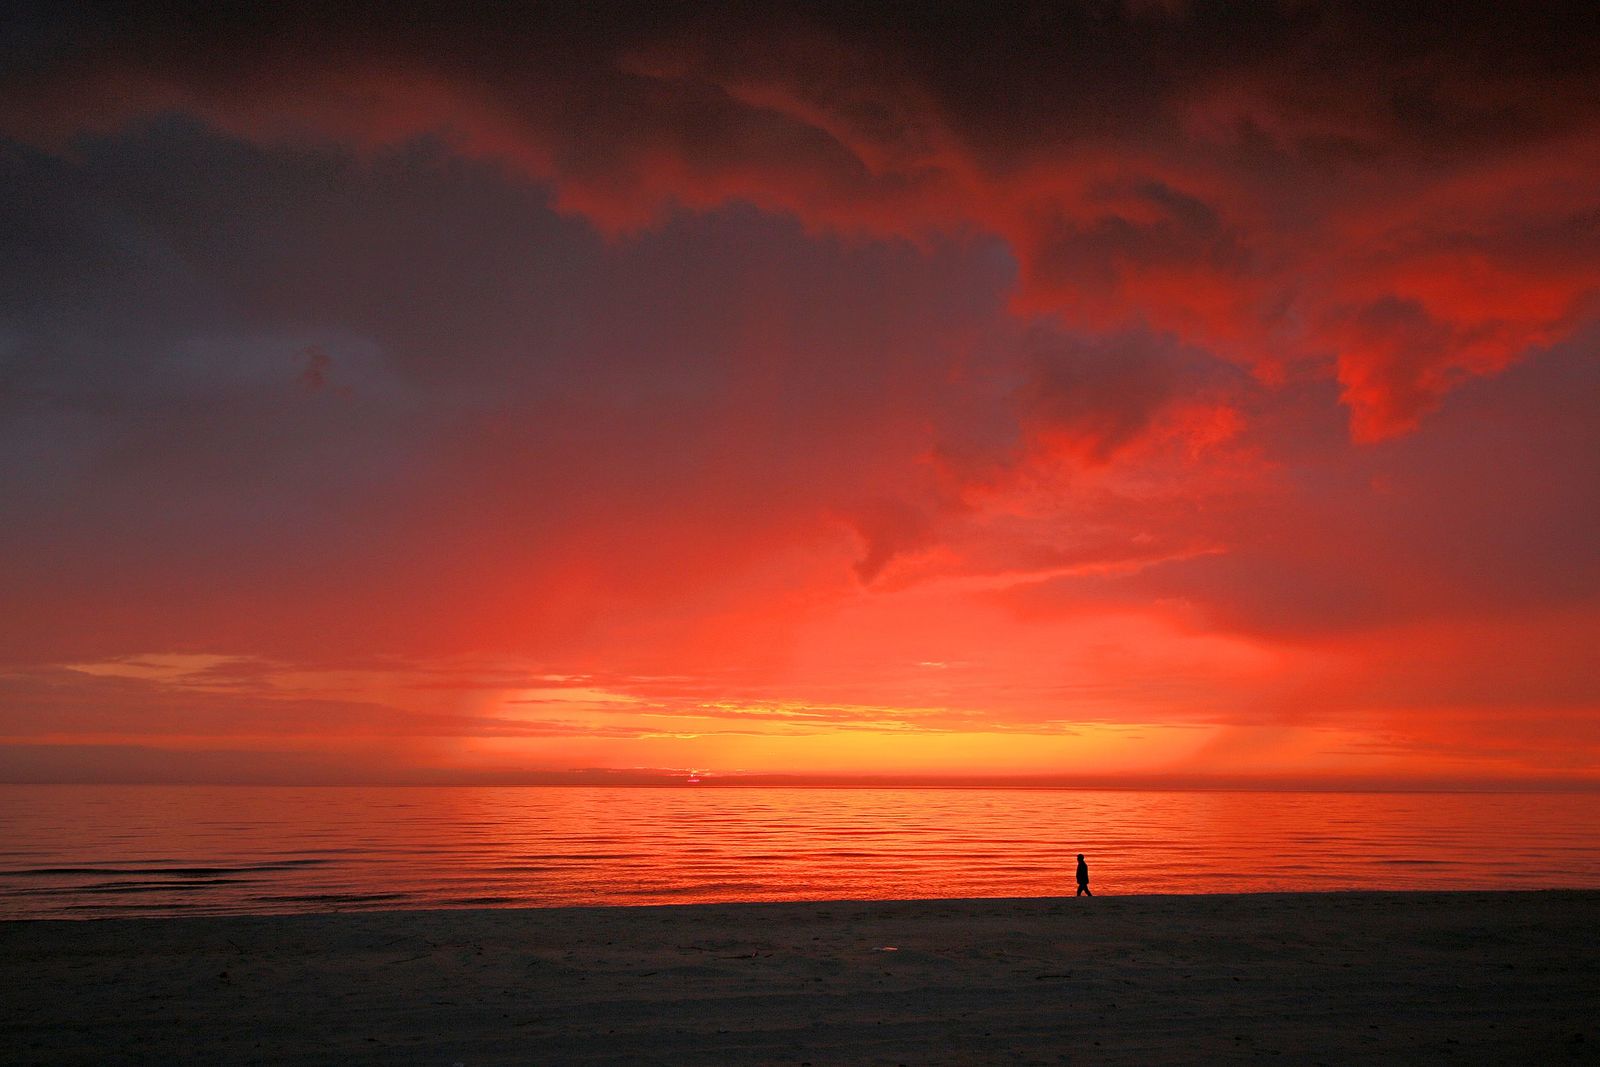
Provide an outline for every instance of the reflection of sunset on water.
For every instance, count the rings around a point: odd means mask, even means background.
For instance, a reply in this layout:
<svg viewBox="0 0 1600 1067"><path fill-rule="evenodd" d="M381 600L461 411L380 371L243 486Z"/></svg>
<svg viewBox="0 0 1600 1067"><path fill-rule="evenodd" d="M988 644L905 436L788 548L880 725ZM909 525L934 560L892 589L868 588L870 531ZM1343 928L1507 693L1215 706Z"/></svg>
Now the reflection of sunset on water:
<svg viewBox="0 0 1600 1067"><path fill-rule="evenodd" d="M693 787L641 788L431 788L1 787L13 855L0 858L0 917L381 909L953 897L1057 897L1071 895L1075 854L1089 854L1097 896L1292 890L1600 887L1600 845L1593 833L1600 802L1593 794L1522 795L1103 791L1042 789L719 788L714 776Z"/></svg>

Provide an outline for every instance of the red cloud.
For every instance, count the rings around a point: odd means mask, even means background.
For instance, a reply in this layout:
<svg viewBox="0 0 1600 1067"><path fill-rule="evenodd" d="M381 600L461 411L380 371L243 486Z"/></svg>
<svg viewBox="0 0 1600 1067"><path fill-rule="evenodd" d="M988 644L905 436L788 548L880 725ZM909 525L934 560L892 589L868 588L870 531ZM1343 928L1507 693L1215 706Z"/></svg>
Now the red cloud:
<svg viewBox="0 0 1600 1067"><path fill-rule="evenodd" d="M1558 18L1530 15L1510 33L1494 21L1465 19L1449 41L1429 36L1425 21L1313 7L1264 12L1237 26L1221 13L1052 14L1036 24L918 25L893 35L845 20L654 24L620 16L607 33L555 15L520 26L440 25L423 34L404 20L345 21L282 12L244 29L195 18L185 34L131 24L12 81L4 125L16 134L53 138L167 109L192 110L230 131L266 139L332 137L367 146L437 132L466 154L499 160L553 186L557 204L611 230L644 227L676 205L699 209L743 199L830 230L911 236L968 230L1002 235L1021 266L1014 307L1094 331L1146 328L1169 333L1275 378L1297 364L1337 375L1357 439L1375 440L1408 430L1463 377L1495 373L1530 349L1563 338L1591 308L1600 279L1594 250L1600 111L1583 91L1600 65Z"/></svg>

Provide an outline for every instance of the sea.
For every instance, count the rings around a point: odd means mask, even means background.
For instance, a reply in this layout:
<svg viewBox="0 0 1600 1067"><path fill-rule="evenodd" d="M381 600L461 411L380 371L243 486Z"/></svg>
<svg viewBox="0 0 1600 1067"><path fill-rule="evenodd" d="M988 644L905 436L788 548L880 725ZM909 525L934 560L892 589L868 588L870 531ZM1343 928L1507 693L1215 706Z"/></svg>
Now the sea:
<svg viewBox="0 0 1600 1067"><path fill-rule="evenodd" d="M1073 893L1076 856L1085 854L1096 895L1297 891L1600 888L1600 794L1248 792L1035 789L98 786L0 785L0 919L40 919L489 907L632 906L712 902L1061 896Z"/></svg>

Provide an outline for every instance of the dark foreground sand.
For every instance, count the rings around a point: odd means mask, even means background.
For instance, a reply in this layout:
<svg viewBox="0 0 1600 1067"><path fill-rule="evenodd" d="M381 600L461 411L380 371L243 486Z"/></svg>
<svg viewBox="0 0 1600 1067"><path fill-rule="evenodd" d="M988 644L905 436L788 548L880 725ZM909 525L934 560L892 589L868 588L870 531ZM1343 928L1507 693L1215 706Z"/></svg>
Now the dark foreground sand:
<svg viewBox="0 0 1600 1067"><path fill-rule="evenodd" d="M894 902L426 912L0 924L0 1058L9 1063L409 1063L434 1065L612 1063L777 1064L1173 1063L1600 1062L1600 891L1515 893L1268 895Z"/></svg>

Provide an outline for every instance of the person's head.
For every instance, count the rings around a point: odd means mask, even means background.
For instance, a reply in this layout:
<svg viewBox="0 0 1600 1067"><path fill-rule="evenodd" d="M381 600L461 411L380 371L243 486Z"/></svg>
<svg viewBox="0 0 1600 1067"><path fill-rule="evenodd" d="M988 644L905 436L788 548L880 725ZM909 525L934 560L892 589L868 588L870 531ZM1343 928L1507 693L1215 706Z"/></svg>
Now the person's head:
<svg viewBox="0 0 1600 1067"><path fill-rule="evenodd" d="M1084 858L1084 854L1079 854L1077 855L1077 859L1081 862Z"/></svg>

